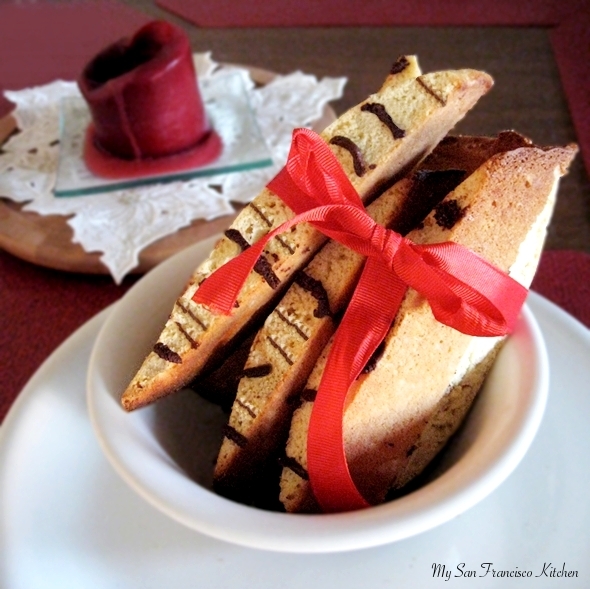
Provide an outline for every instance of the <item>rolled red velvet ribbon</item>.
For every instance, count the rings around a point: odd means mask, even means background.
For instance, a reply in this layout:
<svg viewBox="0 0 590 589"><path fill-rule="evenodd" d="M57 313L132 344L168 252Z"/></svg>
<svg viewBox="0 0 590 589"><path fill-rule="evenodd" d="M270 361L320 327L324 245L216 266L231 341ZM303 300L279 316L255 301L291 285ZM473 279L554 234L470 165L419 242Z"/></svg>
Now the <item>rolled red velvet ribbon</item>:
<svg viewBox="0 0 590 589"><path fill-rule="evenodd" d="M220 155L221 143L209 125L198 87L189 39L183 30L165 21L153 21L144 26L131 39L125 38L104 49L87 64L78 81L79 88L89 107L92 118L86 159L91 169L96 168L101 175L109 175L108 159L125 161L142 162L199 151L200 163L206 163ZM114 168L111 176L125 175L126 165L113 161L110 166ZM107 164L99 160L101 153L107 158Z"/></svg>
<svg viewBox="0 0 590 589"><path fill-rule="evenodd" d="M345 456L342 425L347 392L388 332L407 288L414 288L427 299L437 320L467 334L477 336L499 336L511 333L529 290L506 274L463 246L452 242L418 245L396 233L377 224L367 213L357 193L328 146L317 134L307 129L296 129L286 166L268 185L297 215L220 268L202 283L192 299L224 314L230 314L241 288L269 240L299 223L308 222L329 237L367 257L362 274L346 312L337 330L313 407L308 436L308 471L314 495L325 512L349 511L369 506L357 489L350 475Z"/></svg>

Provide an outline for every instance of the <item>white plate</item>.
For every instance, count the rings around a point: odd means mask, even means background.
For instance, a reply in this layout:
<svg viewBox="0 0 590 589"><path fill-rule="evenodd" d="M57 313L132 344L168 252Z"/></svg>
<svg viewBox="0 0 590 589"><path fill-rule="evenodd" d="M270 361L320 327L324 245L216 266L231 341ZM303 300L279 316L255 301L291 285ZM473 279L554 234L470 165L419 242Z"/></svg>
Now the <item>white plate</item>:
<svg viewBox="0 0 590 589"><path fill-rule="evenodd" d="M140 410L127 414L120 406L120 396L157 338L174 302L195 267L210 251L213 239L208 243L199 243L171 258L148 274L119 302L96 339L88 368L87 383L90 420L105 454L115 469L138 494L172 518L197 531L245 546L269 550L304 553L329 552L373 547L413 536L448 521L472 507L502 483L526 453L538 429L547 400L548 383L546 350L539 328L530 310L525 306L513 334L502 350L466 424L444 454L438 474L426 485L403 497L367 510L311 517L253 509L212 493L212 469L221 441L222 425L227 422L227 415L214 405L203 401L191 391L180 392Z"/></svg>
<svg viewBox="0 0 590 589"><path fill-rule="evenodd" d="M590 586L590 503L587 492L590 487L590 406L589 383L590 332L555 306L533 293L528 301L541 326L547 342L551 368L551 388L544 420L529 452L511 477L485 500L461 516L429 532L395 544L349 553L318 555L295 555L262 552L216 541L172 521L138 498L114 472L98 447L86 413L85 394L86 365L95 338L109 311L103 312L80 329L47 360L20 395L0 429L0 585L3 589L186 588L221 589L255 587L262 589L325 589L457 587L494 588L516 587L586 589ZM545 563L579 573L574 578L522 578L456 577L459 570L482 572L481 563L492 563L495 570L542 572ZM433 564L445 565L452 574L449 583L433 576Z"/></svg>

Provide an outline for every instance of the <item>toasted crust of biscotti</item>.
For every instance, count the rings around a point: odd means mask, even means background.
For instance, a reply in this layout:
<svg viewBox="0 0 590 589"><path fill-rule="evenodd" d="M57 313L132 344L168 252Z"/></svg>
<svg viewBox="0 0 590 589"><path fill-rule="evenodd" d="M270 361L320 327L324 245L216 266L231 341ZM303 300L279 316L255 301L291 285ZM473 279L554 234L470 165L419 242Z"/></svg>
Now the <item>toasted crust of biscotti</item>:
<svg viewBox="0 0 590 589"><path fill-rule="evenodd" d="M133 410L177 390L188 383L225 350L254 316L266 313L267 305L283 292L293 274L307 262L327 239L308 224L302 224L270 241L263 256L264 272L252 272L241 291L235 308L231 315L215 315L204 306L193 303L192 298L200 283L218 267L239 254L244 246L252 243L293 216L293 212L270 190L265 189L238 216L224 237L218 242L210 256L194 273L185 291L179 298L153 350L146 358L122 396L121 403L126 410ZM434 147L492 85L492 80L487 74L473 70L446 71L412 77L402 71L391 75L379 92L345 113L320 135L330 146L362 200L370 200L377 190L426 156ZM387 115L376 114L370 104L383 106ZM406 59L413 72L417 67L415 58ZM338 141L336 137L345 137L347 142Z"/></svg>
<svg viewBox="0 0 590 589"><path fill-rule="evenodd" d="M215 469L215 489L221 493L248 503L249 487L257 493L256 477L265 466L265 461L284 445L294 407L292 400L297 398L320 354L338 325L334 318L341 314L349 301L361 270L364 258L340 244L330 240L300 273L256 335L243 369ZM455 137L444 139L411 177L402 179L366 208L369 215L379 223L404 234L418 225L434 206L466 177L493 155L512 147L530 145L530 140L516 133L506 131L496 138L478 137Z"/></svg>
<svg viewBox="0 0 590 589"><path fill-rule="evenodd" d="M351 474L360 490L371 503L381 503L389 490L401 487L421 472L457 428L472 402L502 342L502 338L481 338L465 335L436 321L427 302L416 292L409 288L384 344L383 351L371 372L361 375L350 391L350 402L344 416L345 449ZM532 147L521 148L494 156L449 195L424 222L424 227L407 236L417 243L433 243L451 240L468 247L528 287L534 275L553 208L559 176L564 174L576 151L575 146L545 150ZM281 500L287 511L316 511L317 507L306 474L307 459L306 452L307 429L313 402L308 400L295 412L286 451L288 458L281 479ZM328 343L305 386L313 391L317 389L329 350Z"/></svg>

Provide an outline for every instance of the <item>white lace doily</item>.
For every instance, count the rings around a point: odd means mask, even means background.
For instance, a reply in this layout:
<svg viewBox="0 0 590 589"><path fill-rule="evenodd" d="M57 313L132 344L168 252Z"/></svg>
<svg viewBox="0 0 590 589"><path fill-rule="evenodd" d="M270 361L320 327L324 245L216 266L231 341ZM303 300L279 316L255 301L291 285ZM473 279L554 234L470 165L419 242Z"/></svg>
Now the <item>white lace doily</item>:
<svg viewBox="0 0 590 589"><path fill-rule="evenodd" d="M86 252L100 251L102 261L118 284L138 263L139 253L151 243L188 225L195 219L210 220L233 212L230 201L245 203L250 201L284 165L289 150L292 131L295 127L309 126L321 117L326 103L341 97L346 78L324 78L318 82L317 77L299 72L277 77L265 86L257 87L246 69L230 68L243 73L250 96L252 108L275 162L273 166L257 170L134 188L85 196L56 198L53 194L59 157L59 104L62 97L81 96L75 82L56 81L46 85L18 91L6 91L5 96L17 106L13 113L20 132L14 135L4 144L0 153L0 195L25 204L24 210L44 214L74 215L67 221L74 231L73 241L80 244ZM194 55L198 76L202 78L228 71L228 67L221 68L208 53Z"/></svg>

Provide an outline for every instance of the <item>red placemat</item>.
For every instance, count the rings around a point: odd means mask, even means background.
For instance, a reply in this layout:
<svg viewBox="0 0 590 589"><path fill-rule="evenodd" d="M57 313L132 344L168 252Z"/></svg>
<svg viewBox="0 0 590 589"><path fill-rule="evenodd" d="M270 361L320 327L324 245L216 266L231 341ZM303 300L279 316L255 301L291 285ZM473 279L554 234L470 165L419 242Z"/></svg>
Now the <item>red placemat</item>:
<svg viewBox="0 0 590 589"><path fill-rule="evenodd" d="M0 403L0 423L20 391L41 364L61 342L98 312L120 298L137 278L127 278L122 286L116 286L109 276L91 276L55 271L25 262L5 252L0 250L0 364L1 370Z"/></svg>
<svg viewBox="0 0 590 589"><path fill-rule="evenodd" d="M586 169L590 173L590 0L480 0L476 2L465 2L461 0L416 0L409 2L398 0L366 0L360 4L357 0L299 0L295 2L280 0L267 0L256 2L237 2L229 0L156 0L156 4L198 26L207 27L275 27L298 26L537 26L551 28L551 38Z"/></svg>
<svg viewBox="0 0 590 589"><path fill-rule="evenodd" d="M411 2L396 0L366 0L361 3L356 0L302 0L286 2L282 0L267 0L256 2L237 2L229 0L156 0L156 4L199 26L212 27L343 26L391 26L440 25L444 26L467 25L529 25L550 26L560 22L571 13L587 4L584 0L573 0L566 2L559 0L480 0L472 3L461 0L415 0Z"/></svg>
<svg viewBox="0 0 590 589"><path fill-rule="evenodd" d="M0 389L0 422L19 392L42 362L64 339L96 313L121 296L133 279L128 279L122 287L115 286L110 277L91 277L57 272L29 264L0 251L0 366L2 370L2 385ZM48 2L0 2L0 118L14 106L2 96L2 90L13 90L44 84L57 79L74 80L88 59L107 44L127 35L148 21L149 17L113 0L99 0L95 2L52 3Z"/></svg>
<svg viewBox="0 0 590 589"><path fill-rule="evenodd" d="M551 30L551 40L556 60L580 147L586 170L590 176L590 2L588 2L579 18L575 15L563 21Z"/></svg>
<svg viewBox="0 0 590 589"><path fill-rule="evenodd" d="M87 61L106 45L128 35L151 19L123 4L110 0L99 0L94 2L70 2L66 3L36 2L27 3L15 2L0 2L0 96L3 90L15 90L51 82L57 79L75 80ZM0 98L0 118L12 108L4 98Z"/></svg>
<svg viewBox="0 0 590 589"><path fill-rule="evenodd" d="M585 325L590 329L590 255L583 252L568 250L550 250L544 252L536 275L531 288L561 307Z"/></svg>

